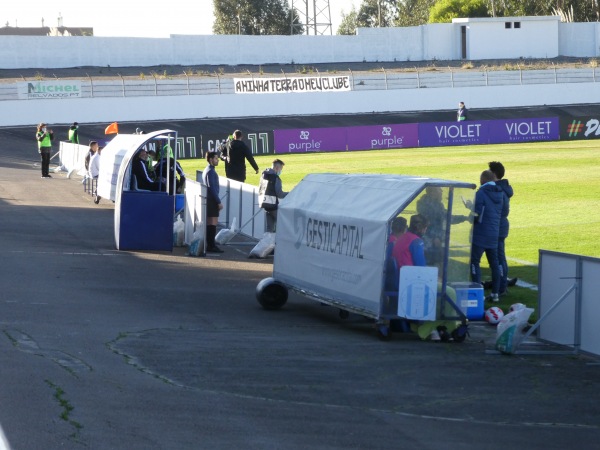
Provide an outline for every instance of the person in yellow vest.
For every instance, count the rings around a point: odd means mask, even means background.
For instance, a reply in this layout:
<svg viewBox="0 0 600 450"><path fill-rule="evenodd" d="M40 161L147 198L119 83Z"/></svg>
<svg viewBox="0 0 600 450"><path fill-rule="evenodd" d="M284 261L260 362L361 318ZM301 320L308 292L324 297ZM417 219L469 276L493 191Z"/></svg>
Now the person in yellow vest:
<svg viewBox="0 0 600 450"><path fill-rule="evenodd" d="M50 162L52 145L52 141L54 138L53 131L47 127L47 123L40 123L37 127L36 139L38 143L38 151L41 156L41 166L42 178L51 178L51 175L49 175L49 166Z"/></svg>
<svg viewBox="0 0 600 450"><path fill-rule="evenodd" d="M79 144L78 126L78 122L74 122L72 126L69 128L68 133L68 139L71 143L75 144Z"/></svg>

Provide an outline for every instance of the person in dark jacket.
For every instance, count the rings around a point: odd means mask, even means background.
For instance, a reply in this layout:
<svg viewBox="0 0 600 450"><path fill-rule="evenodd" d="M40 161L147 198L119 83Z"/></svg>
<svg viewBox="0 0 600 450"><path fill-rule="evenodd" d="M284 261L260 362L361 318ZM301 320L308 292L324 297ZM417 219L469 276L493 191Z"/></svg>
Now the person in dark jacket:
<svg viewBox="0 0 600 450"><path fill-rule="evenodd" d="M227 151L227 156L225 161L226 167L225 166L227 178L241 182L245 182L246 176L246 166L245 161L247 160L254 169L257 175L259 171L259 168L253 156L251 151L248 147L242 140L242 132L239 130L235 130L233 134L233 139L229 144Z"/></svg>
<svg viewBox="0 0 600 450"><path fill-rule="evenodd" d="M167 144L165 144L160 152L160 159L154 167L154 172L157 177L167 178L167 172L169 172L169 194L184 194L186 178L185 174L179 162L175 161L172 148Z"/></svg>
<svg viewBox="0 0 600 450"><path fill-rule="evenodd" d="M502 216L508 216L508 204L505 193L495 182L495 175L489 170L485 170L480 177L480 187L476 194L472 212L474 216L473 232L471 256L471 277L474 282L481 283L480 259L485 252L492 274L492 292L489 300L495 302L499 301L499 292L502 270L498 260L498 245Z"/></svg>
<svg viewBox="0 0 600 450"><path fill-rule="evenodd" d="M457 121L459 122L466 121L467 119L467 109L465 106L464 102L459 102L459 108L457 112Z"/></svg>
<svg viewBox="0 0 600 450"><path fill-rule="evenodd" d="M220 189L219 182L219 177L215 169L219 162L219 152L208 152L206 157L208 164L202 174L202 182L207 186L206 227L206 251L214 253L224 253L216 244L215 240L219 214L223 207L219 194Z"/></svg>
<svg viewBox="0 0 600 450"><path fill-rule="evenodd" d="M262 173L259 185L259 207L264 209L266 213L266 232L276 232L277 212L280 199L285 197L288 193L283 191L280 176L284 166L284 162L279 159L275 159L272 164L272 167L265 170Z"/></svg>
<svg viewBox="0 0 600 450"><path fill-rule="evenodd" d="M488 163L489 168L494 174L496 178L496 185L502 189L506 196L505 200L507 204L505 215L502 214L499 234L498 249L498 257L499 263L502 269L502 275L499 290L499 294L501 295L507 292L507 287L509 283L508 276L508 267L505 250L505 241L509 233L509 222L508 218L510 207L510 199L513 195L513 189L508 180L504 179L505 169L501 162L494 161ZM515 279L510 280L510 284L513 285L518 281Z"/></svg>
<svg viewBox="0 0 600 450"><path fill-rule="evenodd" d="M148 156L146 148L141 148L133 158L131 163L132 167L131 171L133 176L134 176L137 184L137 188L143 190L157 191L161 190L161 184L159 181L154 181L150 176L147 169L147 162ZM164 185L163 183L162 188L164 191Z"/></svg>

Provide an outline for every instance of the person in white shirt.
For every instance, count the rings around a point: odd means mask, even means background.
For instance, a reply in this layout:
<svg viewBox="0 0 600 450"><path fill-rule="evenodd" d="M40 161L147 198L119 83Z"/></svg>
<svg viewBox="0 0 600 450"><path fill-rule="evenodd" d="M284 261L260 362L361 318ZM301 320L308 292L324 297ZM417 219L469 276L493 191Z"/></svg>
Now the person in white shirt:
<svg viewBox="0 0 600 450"><path fill-rule="evenodd" d="M94 179L98 178L101 152L101 148L99 148L98 143L93 140L90 144L90 149L94 150L93 156L91 156L89 166L89 176Z"/></svg>
<svg viewBox="0 0 600 450"><path fill-rule="evenodd" d="M97 181L99 174L101 151L102 149L99 147L97 142L93 141L89 144L91 149L95 150L94 155L90 158L89 169L89 176L92 180L92 194L94 197L94 201L97 205L101 199L97 194Z"/></svg>

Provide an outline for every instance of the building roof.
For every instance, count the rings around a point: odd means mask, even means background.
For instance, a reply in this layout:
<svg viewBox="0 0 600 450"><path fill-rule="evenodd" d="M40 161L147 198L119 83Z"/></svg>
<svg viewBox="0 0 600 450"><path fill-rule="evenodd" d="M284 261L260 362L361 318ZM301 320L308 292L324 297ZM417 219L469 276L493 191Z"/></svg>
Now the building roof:
<svg viewBox="0 0 600 450"><path fill-rule="evenodd" d="M93 27L16 27L6 26L0 28L0 35L29 36L93 36Z"/></svg>

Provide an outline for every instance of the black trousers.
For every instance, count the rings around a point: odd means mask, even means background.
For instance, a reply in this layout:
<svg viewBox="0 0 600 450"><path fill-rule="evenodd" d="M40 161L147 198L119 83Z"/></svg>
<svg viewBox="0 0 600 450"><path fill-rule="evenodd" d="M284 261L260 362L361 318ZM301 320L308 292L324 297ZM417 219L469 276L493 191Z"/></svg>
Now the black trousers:
<svg viewBox="0 0 600 450"><path fill-rule="evenodd" d="M48 176L49 174L49 167L51 155L51 147L42 147L41 149L40 147L41 163L41 170L42 176Z"/></svg>

